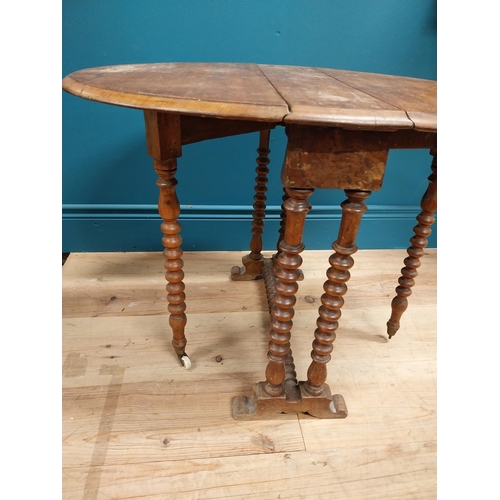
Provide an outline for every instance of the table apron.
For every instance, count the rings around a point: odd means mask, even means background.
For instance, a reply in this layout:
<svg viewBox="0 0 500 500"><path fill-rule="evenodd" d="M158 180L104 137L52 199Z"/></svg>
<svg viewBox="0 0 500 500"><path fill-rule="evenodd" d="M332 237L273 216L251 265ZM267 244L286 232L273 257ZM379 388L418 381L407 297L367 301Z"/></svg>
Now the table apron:
<svg viewBox="0 0 500 500"><path fill-rule="evenodd" d="M281 176L284 187L353 189L357 190L376 191L381 190L389 149L430 149L436 147L437 134L418 132L414 130L400 130L392 132L363 131L326 127L319 127L288 125L286 129L288 140Z"/></svg>

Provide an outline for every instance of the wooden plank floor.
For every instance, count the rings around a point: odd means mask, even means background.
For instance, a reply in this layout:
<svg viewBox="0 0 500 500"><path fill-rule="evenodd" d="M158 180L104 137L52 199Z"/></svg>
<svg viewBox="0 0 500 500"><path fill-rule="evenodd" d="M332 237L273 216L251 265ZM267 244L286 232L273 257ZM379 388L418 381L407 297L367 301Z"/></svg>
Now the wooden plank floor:
<svg viewBox="0 0 500 500"><path fill-rule="evenodd" d="M63 438L63 499L273 499L428 500L436 497L436 250L426 251L400 332L389 342L384 329L405 251L395 250L361 251L357 253L327 380L333 392L343 394L350 414L343 420L321 420L305 415L282 415L273 420L246 422L231 419L231 398L241 394L250 394L254 383L264 379L269 322L263 282L230 282L230 266L241 263L241 252L201 252L184 254L188 321L186 334L193 367L189 372L180 366L170 344L162 253L109 253L71 254L63 267ZM303 252L305 280L299 284L292 343L299 380L305 380L316 317L330 251L307 251Z"/></svg>

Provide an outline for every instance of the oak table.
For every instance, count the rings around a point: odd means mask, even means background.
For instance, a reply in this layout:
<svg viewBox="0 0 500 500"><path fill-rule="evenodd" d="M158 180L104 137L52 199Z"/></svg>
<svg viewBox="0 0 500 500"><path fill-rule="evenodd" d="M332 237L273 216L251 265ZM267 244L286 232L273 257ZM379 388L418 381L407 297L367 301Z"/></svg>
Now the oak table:
<svg viewBox="0 0 500 500"><path fill-rule="evenodd" d="M210 139L260 131L250 253L243 258L243 266L231 269L231 280L263 279L268 298L271 325L266 380L255 385L252 397L236 396L233 401L233 417L239 419L268 418L281 413L305 412L320 418L344 418L348 414L342 395L332 394L327 383L327 364L330 360L353 261L352 255L357 251L356 238L361 218L367 208L365 202L372 191L381 190L389 149L428 148L433 157L432 170L400 278L387 327L389 338L397 332L413 285L437 206L437 161L436 81L323 68L252 64L200 63L160 63L98 67L74 72L63 79L63 89L81 98L140 110L144 112L147 147L158 175L159 211L161 217L170 318L175 352L183 365L190 368L184 331L186 325L184 283L179 217L180 205L176 195L176 168L184 145ZM315 188L345 189L347 198L342 204L342 218L337 239L333 244L313 342L312 359L305 381L297 381L290 343L297 282L303 278L301 271L302 236L306 215L311 207L308 199ZM262 236L264 224L270 129L284 125L288 139L281 175L284 191L280 232L276 254L269 259L262 256Z"/></svg>

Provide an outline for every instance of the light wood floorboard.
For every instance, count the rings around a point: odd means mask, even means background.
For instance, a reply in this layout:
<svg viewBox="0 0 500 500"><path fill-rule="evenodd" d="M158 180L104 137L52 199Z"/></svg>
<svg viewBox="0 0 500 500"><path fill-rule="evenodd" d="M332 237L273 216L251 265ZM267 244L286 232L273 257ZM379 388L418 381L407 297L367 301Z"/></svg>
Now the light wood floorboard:
<svg viewBox="0 0 500 500"><path fill-rule="evenodd" d="M230 399L241 394L251 394L253 383L264 380L269 322L263 281L231 282L228 275L232 265L239 265L244 252L200 252L184 254L188 320L186 334L193 367L188 372L179 365L170 343L162 253L71 253L63 267L63 414L62 431L63 499L271 499L428 500L436 497L436 250L428 249L425 254L399 333L388 342L385 327L405 252L400 250L358 251L355 258L327 380L333 392L343 394L350 414L346 419L322 420L306 415L282 415L273 420L245 422L232 420ZM330 251L307 251L303 252L305 281L299 283L292 343L298 378L304 381Z"/></svg>

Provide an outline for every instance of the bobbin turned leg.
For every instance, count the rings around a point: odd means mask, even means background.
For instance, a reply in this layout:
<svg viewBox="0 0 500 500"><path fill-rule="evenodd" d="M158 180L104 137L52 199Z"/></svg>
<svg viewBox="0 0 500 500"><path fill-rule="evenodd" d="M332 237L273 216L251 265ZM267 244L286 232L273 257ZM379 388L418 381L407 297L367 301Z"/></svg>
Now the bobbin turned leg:
<svg viewBox="0 0 500 500"><path fill-rule="evenodd" d="M183 280L184 276L181 245L182 241L180 234L181 227L178 221L180 213L180 206L176 193L177 182L175 175L177 168L177 157L181 156L180 119L178 115L159 113L152 111L144 111L149 156L153 157L155 171L158 175L157 184L160 190L158 205L159 214L163 220L161 230L164 235L162 241L165 248L164 252L167 286L168 311L170 312L169 323L172 329L173 337L172 343L175 352L181 364L188 370L191 366L191 362L185 351L187 342L184 332L187 319L185 313L186 306Z"/></svg>
<svg viewBox="0 0 500 500"><path fill-rule="evenodd" d="M263 244L262 239L266 205L267 179L269 161L268 156L270 152L269 146L270 130L262 130L260 133L259 147L256 151L260 154L256 160L258 165L255 172L257 173L254 198L252 227L252 238L250 244L250 248L251 252L242 259L243 267L235 266L231 269L231 280L236 281L248 281L262 278L264 259L262 253Z"/></svg>
<svg viewBox="0 0 500 500"><path fill-rule="evenodd" d="M266 371L266 382L262 389L270 396L280 396L283 392L283 382L285 375L285 361L289 353L292 322L294 311L293 307L296 301L295 295L298 289L297 280L299 276L298 269L302 263L302 259L299 254L303 251L302 234L306 216L311 207L307 199L312 193L314 189L297 189L287 188L289 198L284 205L286 212L286 223L284 237L279 246L280 252L277 259L278 263L278 268L275 285L275 293L271 310L271 327L268 357L269 361Z"/></svg>
<svg viewBox="0 0 500 500"><path fill-rule="evenodd" d="M321 296L321 303L317 325L314 335L313 349L311 353L312 361L307 373L307 380L304 384L304 391L313 396L321 396L327 387L325 383L327 376L326 364L330 361L337 329L339 325L338 321L341 316L341 308L344 303L343 295L347 292L347 282L350 277L349 269L353 266L355 260L350 256L357 251L356 238L363 213L367 210L365 200L371 193L367 191L346 190L347 200L342 203L342 219L337 240L331 247L336 251L329 259L330 267L327 272L327 280L324 284L325 293Z"/></svg>
<svg viewBox="0 0 500 500"><path fill-rule="evenodd" d="M417 217L418 224L413 229L415 234L410 240L411 245L407 250L408 256L404 261L405 267L401 269L401 276L398 281L399 285L395 290L397 294L392 301L391 305L392 311L391 316L387 324L387 331L389 339L393 337L400 328L400 320L404 312L408 306L408 299L412 293L411 288L416 284L414 280L418 274L418 269L421 264L420 259L424 254L424 249L428 243L427 237L431 234L431 226L434 222L434 214L437 208L437 151L433 149L430 153L433 157L432 167L431 165L432 173L428 178L429 184L421 202L422 211Z"/></svg>
<svg viewBox="0 0 500 500"><path fill-rule="evenodd" d="M173 334L172 344L180 362L185 368L190 369L191 363L185 351L187 342L184 331L187 320L185 313L186 306L183 280L184 276L181 244L182 240L180 233L181 227L177 220L180 214L180 206L176 195L175 188L177 181L174 176L176 171L176 158L161 162L155 159L154 164L155 170L159 177L156 184L160 187L159 212L162 219L161 230L164 234L162 241L165 248L164 252L167 286L168 309L170 313L169 321Z"/></svg>

